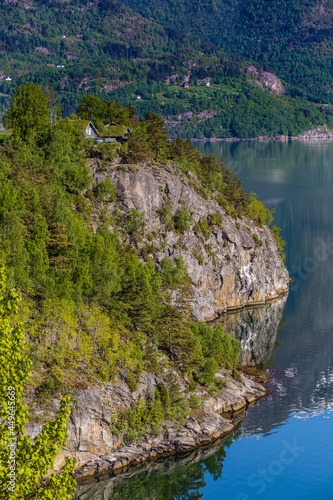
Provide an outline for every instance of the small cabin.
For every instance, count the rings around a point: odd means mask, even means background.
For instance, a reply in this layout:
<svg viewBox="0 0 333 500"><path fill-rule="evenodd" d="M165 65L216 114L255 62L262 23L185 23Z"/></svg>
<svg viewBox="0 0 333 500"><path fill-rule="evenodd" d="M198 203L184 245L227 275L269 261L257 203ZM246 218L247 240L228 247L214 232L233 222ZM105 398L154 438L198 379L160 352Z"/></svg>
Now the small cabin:
<svg viewBox="0 0 333 500"><path fill-rule="evenodd" d="M188 89L189 87L189 83L187 82L186 81L183 85L184 88Z"/></svg>
<svg viewBox="0 0 333 500"><path fill-rule="evenodd" d="M89 121L86 126L84 134L86 138L95 138L99 135L97 130L91 121Z"/></svg>

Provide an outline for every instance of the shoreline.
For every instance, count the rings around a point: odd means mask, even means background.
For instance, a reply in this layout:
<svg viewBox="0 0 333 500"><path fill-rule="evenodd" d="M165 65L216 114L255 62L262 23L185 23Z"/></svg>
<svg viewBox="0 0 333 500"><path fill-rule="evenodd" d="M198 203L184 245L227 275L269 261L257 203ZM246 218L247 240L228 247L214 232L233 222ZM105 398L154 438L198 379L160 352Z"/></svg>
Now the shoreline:
<svg viewBox="0 0 333 500"><path fill-rule="evenodd" d="M298 136L277 136L273 137L265 136L261 136L253 138L237 138L233 137L223 138L190 138L191 142L212 142L210 143L219 142L244 142L248 141L255 142L290 142L294 141L307 142L318 142L333 141L333 132L328 133L319 133L316 135L312 135L307 133L301 134Z"/></svg>
<svg viewBox="0 0 333 500"><path fill-rule="evenodd" d="M109 473L120 474L130 467L135 467L142 464L178 455L182 455L224 438L231 434L245 416L248 409L269 394L265 386L254 381L252 376L241 374L240 381L234 380L229 374L230 384L219 396L224 397L223 400L210 397L203 408L192 410L186 418L185 422L179 423L165 421L163 430L155 437L147 436L144 442L122 446L83 465L75 471L74 476L79 485L86 481L91 481Z"/></svg>
<svg viewBox="0 0 333 500"><path fill-rule="evenodd" d="M185 418L185 422L179 422L163 421L161 430L157 436L146 434L143 442L139 442L128 444L121 442L113 449L83 464L76 469L74 476L79 485L87 481L94 481L107 474L122 474L128 469L177 455L182 455L212 444L218 440L223 439L232 433L240 422L245 417L247 410L269 394L265 384L270 383L270 376L253 367L240 365L237 369L239 373L238 377L234 377L231 370L223 370L218 375L225 383L225 387L221 392L209 396L204 390L197 393L202 403L202 408L195 410L191 410ZM289 287L263 301L258 301L228 308L225 312L219 315L219 317L249 308L260 308L289 293Z"/></svg>

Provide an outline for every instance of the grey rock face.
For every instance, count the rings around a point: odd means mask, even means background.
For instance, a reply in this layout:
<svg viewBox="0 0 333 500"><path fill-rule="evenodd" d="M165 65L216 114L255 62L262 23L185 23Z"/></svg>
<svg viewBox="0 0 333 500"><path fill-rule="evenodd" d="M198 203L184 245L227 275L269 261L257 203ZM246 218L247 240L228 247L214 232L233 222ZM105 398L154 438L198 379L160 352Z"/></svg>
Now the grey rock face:
<svg viewBox="0 0 333 500"><path fill-rule="evenodd" d="M202 388L195 391L202 403L202 409L190 411L183 423L167 421L163 422L163 428L156 437L146 433L143 442L126 445L122 435L115 436L110 427L113 415L129 406L133 407L140 396L147 396L153 392L158 380L155 376L147 373L142 375L138 389L135 393L131 393L127 385L118 377L114 384L100 385L76 393L76 402L68 427L68 439L66 447L57 458L55 469L60 469L66 456L76 457L77 479L98 475L104 472L120 469L127 465L134 465L160 457L191 450L228 434L233 430L235 423L221 416L221 414L231 413L244 409L251 403L265 395L266 391L264 387L241 374L241 381L234 381L229 370L223 370L216 375L224 381L226 386L220 393L209 396L208 392ZM29 435L36 435L38 424L29 426ZM179 380L185 388L184 382Z"/></svg>
<svg viewBox="0 0 333 500"><path fill-rule="evenodd" d="M113 434L110 426L113 416L119 411L129 407L133 408L140 397L147 397L153 394L158 380L155 375L145 373L141 376L137 391L133 393L119 376L114 383L100 384L77 392L74 396L73 410L67 427L68 437L66 446L56 460L54 469L60 471L66 456L76 459L77 473L78 479L122 468L128 465L135 465L153 459L191 450L228 434L233 430L235 423L221 416L221 414L232 413L247 407L251 403L265 395L266 389L242 374L239 381L234 380L229 370L223 370L215 375L224 381L226 387L220 392L210 396L203 387L194 391L201 401L203 407L198 410L191 410L183 423L167 421L162 422L162 428L158 435L146 434L143 441L126 446L122 435L117 436ZM41 424L30 423L27 429L32 438L41 432ZM50 418L55 412L58 406L50 404ZM179 378L180 387L185 391L185 381Z"/></svg>
<svg viewBox="0 0 333 500"><path fill-rule="evenodd" d="M189 178L181 177L172 167L135 167L132 171L124 171L122 167L111 168L106 172L98 172L94 174L94 179L97 184L109 175L117 188L118 198L118 208L125 213L132 208L145 214L145 233L142 241L147 243L147 233L156 234L152 242L156 249L153 255L157 269L164 258L175 260L182 256L192 280L193 314L196 319L208 321L216 319L221 313L243 307L249 304L261 304L270 299L279 297L288 290L289 276L279 255L275 240L268 227L259 228L248 218L233 220L215 201L202 198L196 191L196 177L192 174ZM183 234L168 230L161 222L158 211L171 201L173 217L181 208L185 208L192 214L193 226ZM199 222L202 217L208 218L210 214L219 214L222 218L223 228L216 225L210 227L208 239L199 231L194 232L194 224Z"/></svg>

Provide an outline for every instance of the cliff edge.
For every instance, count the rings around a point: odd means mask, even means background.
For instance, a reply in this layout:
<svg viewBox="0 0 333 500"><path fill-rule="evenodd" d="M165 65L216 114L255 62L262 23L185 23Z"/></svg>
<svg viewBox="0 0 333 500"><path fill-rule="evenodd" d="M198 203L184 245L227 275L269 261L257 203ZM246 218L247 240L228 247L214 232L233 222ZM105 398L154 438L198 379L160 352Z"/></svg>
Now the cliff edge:
<svg viewBox="0 0 333 500"><path fill-rule="evenodd" d="M248 217L236 218L230 216L213 198L207 199L200 195L200 188L195 174L181 175L171 166L164 167L136 166L112 166L102 172L97 170L92 174L97 185L109 176L117 189L117 202L107 205L111 213L116 207L126 216L133 209L144 215L145 226L141 242L136 242L137 251L142 253L148 245L157 269L165 258L176 260L182 257L192 280L192 295L193 315L197 320L211 321L223 313L249 305L260 304L279 297L288 290L289 276L281 258L273 235L267 226L259 227ZM176 219L178 214L186 210L191 217L186 230L182 231L170 227L166 220Z"/></svg>

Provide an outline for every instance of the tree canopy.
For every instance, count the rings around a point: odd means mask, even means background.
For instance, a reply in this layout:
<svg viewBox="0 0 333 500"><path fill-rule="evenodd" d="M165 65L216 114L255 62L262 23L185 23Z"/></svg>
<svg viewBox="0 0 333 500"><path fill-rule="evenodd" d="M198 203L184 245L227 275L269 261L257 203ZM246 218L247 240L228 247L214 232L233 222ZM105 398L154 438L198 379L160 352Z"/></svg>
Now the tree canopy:
<svg viewBox="0 0 333 500"><path fill-rule="evenodd" d="M25 141L32 141L37 133L45 129L48 124L50 112L48 106L48 99L41 89L41 87L30 82L20 86L14 91L14 95L11 107L4 118L4 123L7 128L13 128L13 133L14 137L19 138Z"/></svg>

